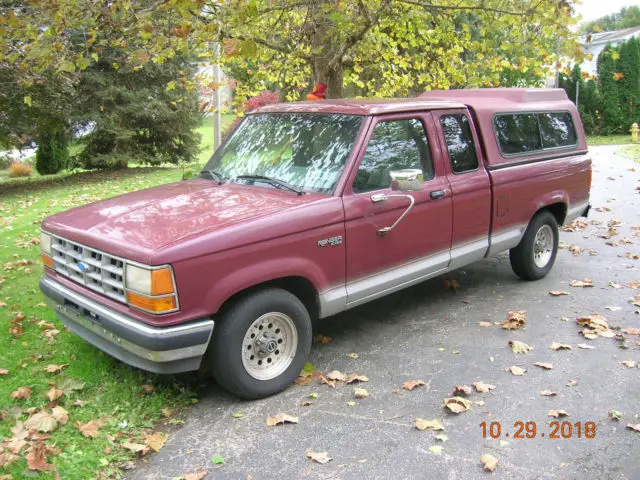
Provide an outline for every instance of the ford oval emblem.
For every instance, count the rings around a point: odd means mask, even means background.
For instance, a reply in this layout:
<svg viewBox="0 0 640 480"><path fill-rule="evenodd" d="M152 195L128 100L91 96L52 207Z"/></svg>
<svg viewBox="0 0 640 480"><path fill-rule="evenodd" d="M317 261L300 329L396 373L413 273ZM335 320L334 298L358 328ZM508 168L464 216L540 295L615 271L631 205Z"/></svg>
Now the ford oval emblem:
<svg viewBox="0 0 640 480"><path fill-rule="evenodd" d="M88 265L82 262L78 262L76 265L80 271L81 270L83 273L88 267Z"/></svg>

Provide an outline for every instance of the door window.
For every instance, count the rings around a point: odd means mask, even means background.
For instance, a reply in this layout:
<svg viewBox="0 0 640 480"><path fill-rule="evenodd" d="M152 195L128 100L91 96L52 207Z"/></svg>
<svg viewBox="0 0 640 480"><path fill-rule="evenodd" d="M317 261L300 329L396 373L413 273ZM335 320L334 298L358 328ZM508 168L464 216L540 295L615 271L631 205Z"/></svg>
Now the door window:
<svg viewBox="0 0 640 480"><path fill-rule="evenodd" d="M424 127L421 121L417 119L407 119L381 122L376 125L358 170L353 186L353 192L358 193L389 188L391 181L389 172L404 169L419 169L423 171L424 180L431 180L434 176L432 156Z"/></svg>
<svg viewBox="0 0 640 480"><path fill-rule="evenodd" d="M449 114L440 116L440 121L444 135L453 172L456 173L462 173L478 169L478 161L475 149L475 145L469 121L466 115L462 114Z"/></svg>

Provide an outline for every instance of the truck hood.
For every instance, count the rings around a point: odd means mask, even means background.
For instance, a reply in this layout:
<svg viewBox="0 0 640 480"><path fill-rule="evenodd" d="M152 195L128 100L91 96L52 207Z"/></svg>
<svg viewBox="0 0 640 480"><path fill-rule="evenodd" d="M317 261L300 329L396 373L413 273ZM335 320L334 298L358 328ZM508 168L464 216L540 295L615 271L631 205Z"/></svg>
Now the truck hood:
<svg viewBox="0 0 640 480"><path fill-rule="evenodd" d="M78 242L87 244L114 254L130 258L140 257L143 252L148 253L192 236L240 222L262 217L326 197L315 194L297 195L290 192L260 187L231 184L218 185L211 180L195 179L156 187L119 196L62 212L47 218L43 224L44 230Z"/></svg>

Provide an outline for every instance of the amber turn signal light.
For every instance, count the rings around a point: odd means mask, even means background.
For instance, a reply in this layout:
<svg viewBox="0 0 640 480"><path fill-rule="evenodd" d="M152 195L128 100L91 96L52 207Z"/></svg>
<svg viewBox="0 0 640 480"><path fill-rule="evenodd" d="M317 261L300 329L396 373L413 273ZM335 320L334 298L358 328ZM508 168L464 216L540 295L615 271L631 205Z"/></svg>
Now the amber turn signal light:
<svg viewBox="0 0 640 480"><path fill-rule="evenodd" d="M127 295L127 300L129 305L154 313L159 313L176 309L176 300L174 295L163 297L150 297L138 294L128 290Z"/></svg>
<svg viewBox="0 0 640 480"><path fill-rule="evenodd" d="M154 270L151 273L151 295L162 295L174 293L174 285L172 276L171 272L169 268L164 268L160 269Z"/></svg>
<svg viewBox="0 0 640 480"><path fill-rule="evenodd" d="M54 269L54 265L52 257L44 253L41 253L41 257L43 265L52 269Z"/></svg>

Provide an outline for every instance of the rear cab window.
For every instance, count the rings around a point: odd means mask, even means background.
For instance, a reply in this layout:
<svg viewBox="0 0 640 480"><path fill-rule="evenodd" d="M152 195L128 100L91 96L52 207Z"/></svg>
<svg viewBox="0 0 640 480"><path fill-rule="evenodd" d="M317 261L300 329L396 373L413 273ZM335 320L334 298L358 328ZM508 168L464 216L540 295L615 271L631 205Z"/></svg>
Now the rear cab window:
<svg viewBox="0 0 640 480"><path fill-rule="evenodd" d="M445 114L440 117L440 122L446 143L452 171L457 174L478 170L478 159L475 147L475 144L469 120L466 114Z"/></svg>
<svg viewBox="0 0 640 480"><path fill-rule="evenodd" d="M575 127L570 112L532 112L530 113L501 113L494 116L493 124L495 136L502 155L509 156L540 153L546 150L575 147L578 141Z"/></svg>

